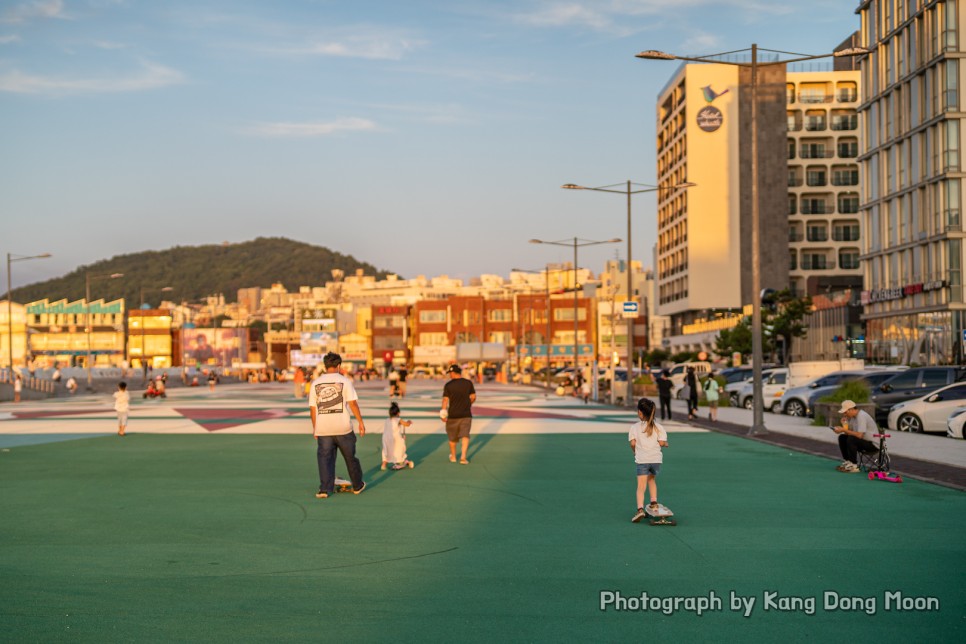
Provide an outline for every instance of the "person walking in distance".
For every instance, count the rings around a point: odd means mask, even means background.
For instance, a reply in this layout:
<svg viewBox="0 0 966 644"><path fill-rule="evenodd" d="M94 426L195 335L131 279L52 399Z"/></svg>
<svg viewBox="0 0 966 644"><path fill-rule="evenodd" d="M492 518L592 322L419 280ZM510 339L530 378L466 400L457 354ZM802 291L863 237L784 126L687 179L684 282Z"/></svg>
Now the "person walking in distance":
<svg viewBox="0 0 966 644"><path fill-rule="evenodd" d="M21 397L23 385L23 381L22 377L19 373L15 375L14 386L14 402L17 403L21 402Z"/></svg>
<svg viewBox="0 0 966 644"><path fill-rule="evenodd" d="M689 389L688 402L688 418L693 420L698 412L698 398L699 394L698 383L694 367L687 367L685 382Z"/></svg>
<svg viewBox="0 0 966 644"><path fill-rule="evenodd" d="M342 363L341 355L330 352L323 357L324 373L311 382L309 393L309 402L313 433L317 442L317 458L320 482L316 498L326 498L334 492L336 450L340 451L346 464L354 494L360 494L366 487L360 462L356 455L356 436L353 431L350 414L358 421L359 436L365 436L365 426L352 380L341 374L339 370Z"/></svg>
<svg viewBox="0 0 966 644"><path fill-rule="evenodd" d="M673 381L670 379L668 370L664 369L661 372L656 384L658 389L660 406L661 420L672 420L671 405L673 386Z"/></svg>
<svg viewBox="0 0 966 644"><path fill-rule="evenodd" d="M471 380L462 377L462 369L458 364L452 364L447 371L450 379L444 386L441 411L441 417L445 422L450 451L449 461L456 463L456 451L457 443L461 443L461 454L459 462L463 464L469 464L467 453L472 421L471 405L476 401L475 388Z"/></svg>
<svg viewBox="0 0 966 644"><path fill-rule="evenodd" d="M114 401L114 408L117 414L118 424L118 436L125 436L130 406L130 395L128 391L126 382L122 382L118 383L117 390L113 395Z"/></svg>

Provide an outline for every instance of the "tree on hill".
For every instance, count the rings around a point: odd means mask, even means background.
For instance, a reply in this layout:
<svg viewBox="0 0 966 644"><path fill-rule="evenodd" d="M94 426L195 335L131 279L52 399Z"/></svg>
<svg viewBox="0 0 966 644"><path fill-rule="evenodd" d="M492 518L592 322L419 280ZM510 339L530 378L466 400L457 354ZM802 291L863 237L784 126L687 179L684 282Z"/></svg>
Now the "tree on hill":
<svg viewBox="0 0 966 644"><path fill-rule="evenodd" d="M331 279L332 270L339 269L350 275L360 268L368 274L382 278L388 273L369 264L326 248L282 238L258 238L251 241L234 244L191 246L178 246L162 251L147 251L122 255L81 267L62 277L27 285L13 290L13 300L24 303L45 298L76 300L85 298L85 277L87 273L96 276L123 273L123 278L94 280L91 284L91 299L125 299L127 308L136 309L140 304L140 294L143 286L146 303L156 306L161 300L176 301L192 301L214 294L223 294L227 301L235 301L238 289L250 287L270 288L273 283L281 283L291 292L304 285L320 286ZM173 291L161 293L160 288L171 287Z"/></svg>

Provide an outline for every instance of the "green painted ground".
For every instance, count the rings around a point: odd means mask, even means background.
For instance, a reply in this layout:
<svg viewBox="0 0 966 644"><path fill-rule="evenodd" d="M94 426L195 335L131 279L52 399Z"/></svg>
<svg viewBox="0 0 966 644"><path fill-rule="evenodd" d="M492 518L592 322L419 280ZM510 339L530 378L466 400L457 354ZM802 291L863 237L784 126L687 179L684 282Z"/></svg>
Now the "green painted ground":
<svg viewBox="0 0 966 644"><path fill-rule="evenodd" d="M915 481L897 485L834 472L829 461L717 434L673 435L661 480L662 500L678 513L678 527L628 523L633 510L632 456L622 435L484 436L474 439L471 466L449 464L440 436L411 436L410 453L418 462L415 471L378 472L378 435L361 439L361 454L370 484L366 493L315 500L314 442L305 436L170 436L134 435L19 447L0 453L0 640L27 641L477 640L542 641L694 640L745 641L964 641L966 608L962 593L966 570L966 495ZM677 613L600 611L601 590L666 597L720 596L722 608L699 617L681 607ZM875 599L874 614L824 610L824 591ZM885 592L939 599L940 609L929 612L885 610ZM818 599L813 615L761 606L767 593ZM749 618L730 608L729 591L757 599Z"/></svg>

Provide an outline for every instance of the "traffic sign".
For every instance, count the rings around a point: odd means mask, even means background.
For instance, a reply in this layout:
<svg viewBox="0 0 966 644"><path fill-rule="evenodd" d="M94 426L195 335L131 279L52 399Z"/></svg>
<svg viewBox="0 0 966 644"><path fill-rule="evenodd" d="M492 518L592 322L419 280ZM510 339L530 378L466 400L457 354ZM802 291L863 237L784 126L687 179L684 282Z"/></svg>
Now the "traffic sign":
<svg viewBox="0 0 966 644"><path fill-rule="evenodd" d="M622 318L635 318L639 316L639 306L638 302L634 301L626 301L622 303Z"/></svg>

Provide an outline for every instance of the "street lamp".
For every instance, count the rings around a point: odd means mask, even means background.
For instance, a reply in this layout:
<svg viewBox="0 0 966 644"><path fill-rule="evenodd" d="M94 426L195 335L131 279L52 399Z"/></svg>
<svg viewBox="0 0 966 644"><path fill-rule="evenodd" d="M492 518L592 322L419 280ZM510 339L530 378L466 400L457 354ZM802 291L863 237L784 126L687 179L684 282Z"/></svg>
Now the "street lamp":
<svg viewBox="0 0 966 644"><path fill-rule="evenodd" d="M545 297L546 313L546 330L545 341L547 364L545 370L545 376L546 388L548 392L551 385L550 362L551 311L550 298L549 271L550 270L548 264L543 271L539 271L517 268L510 269L515 272L536 273L543 272L545 277L546 299Z"/></svg>
<svg viewBox="0 0 966 644"><path fill-rule="evenodd" d="M34 256L24 256L7 253L6 257L7 265L7 278L8 330L9 367L11 371L11 378L13 373L13 335L12 312L12 288L11 265L13 262L47 258L51 257L51 253L46 253Z"/></svg>
<svg viewBox="0 0 966 644"><path fill-rule="evenodd" d="M174 290L173 287L168 286L157 289L153 288L147 288L140 286L139 310L141 311L140 322L141 350L141 364L143 376L143 380L147 380L147 363L145 357L145 331L144 320L145 292L170 292Z"/></svg>
<svg viewBox="0 0 966 644"><path fill-rule="evenodd" d="M616 184L598 187L586 187L570 183L560 186L564 189L573 190L587 190L627 195L627 301L633 301L633 290L631 264L632 260L632 238L631 197L635 194L654 192L662 190L678 190L696 186L697 184L690 182L679 183L672 186L652 186L645 184L634 183L628 180L624 191L616 188L626 184ZM635 317L627 317L627 346L628 366L627 392L624 405L633 406L633 371L634 363L633 354ZM611 389L613 394L615 383L612 383ZM641 189L635 189L634 186L641 186Z"/></svg>
<svg viewBox="0 0 966 644"><path fill-rule="evenodd" d="M123 273L92 275L88 271L85 275L85 293L86 297L85 316L86 335L87 343L86 359L87 387L89 392L92 388L91 346L91 323L90 316L91 294L91 282L106 279L115 279L123 277Z"/></svg>
<svg viewBox="0 0 966 644"><path fill-rule="evenodd" d="M574 255L573 262L574 284L573 282L574 302L574 348L575 350L573 368L575 377L578 372L579 347L578 324L578 301L577 278L577 258L578 248L588 246L622 242L621 238L613 238L609 240L602 241L586 240L575 237L571 240L548 241L537 239L530 239L528 243L535 244L546 244L567 247L572 246ZM549 345L548 347L548 368L549 366Z"/></svg>
<svg viewBox="0 0 966 644"><path fill-rule="evenodd" d="M752 180L751 185L752 223L751 230L752 246L751 251L752 269L751 273L752 311L753 411L753 421L748 433L750 435L765 433L762 393L762 364L763 358L762 335L761 302L759 194L758 133L758 113L758 68L762 66L773 66L832 57L848 57L870 53L866 48L851 48L820 55L802 55L773 50L763 50L771 53L790 55L794 58L759 63L757 44L751 44L750 62L742 62L713 59L724 54L713 54L701 57L687 57L654 50L649 50L636 54L637 58L648 60L676 60L729 65L750 68L750 88L751 170ZM734 52L723 52L731 55L748 49Z"/></svg>

